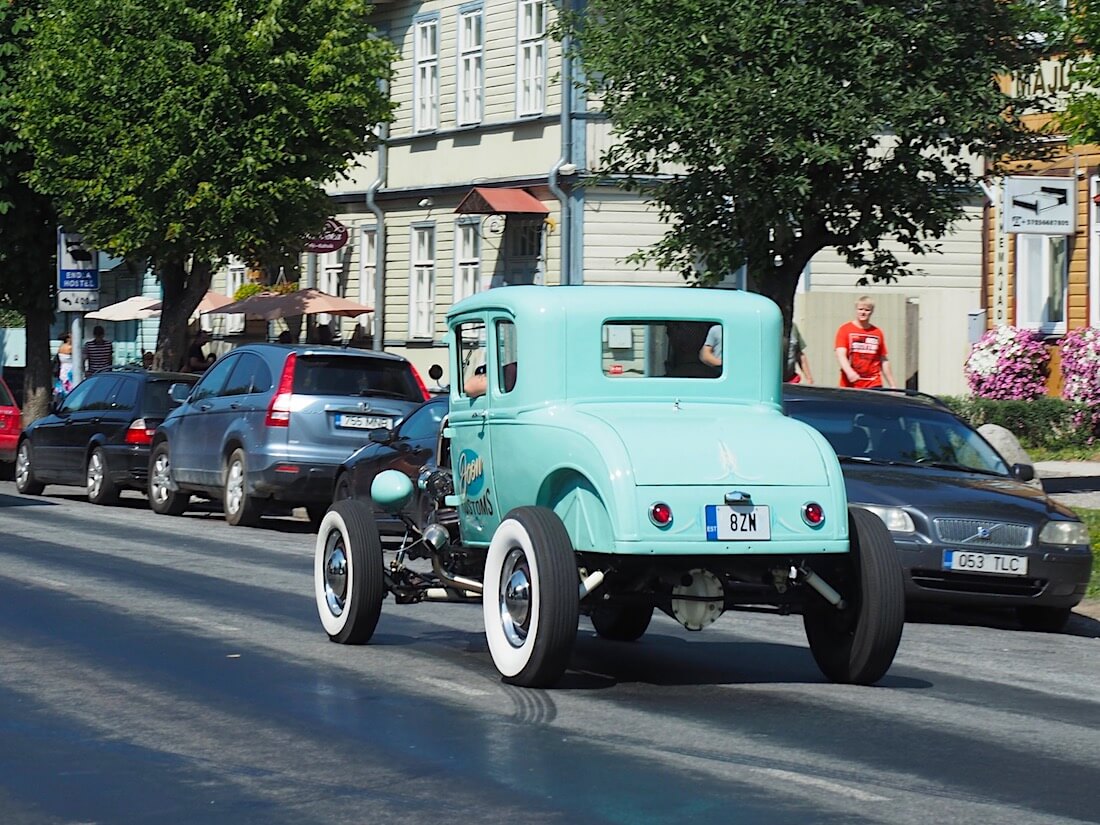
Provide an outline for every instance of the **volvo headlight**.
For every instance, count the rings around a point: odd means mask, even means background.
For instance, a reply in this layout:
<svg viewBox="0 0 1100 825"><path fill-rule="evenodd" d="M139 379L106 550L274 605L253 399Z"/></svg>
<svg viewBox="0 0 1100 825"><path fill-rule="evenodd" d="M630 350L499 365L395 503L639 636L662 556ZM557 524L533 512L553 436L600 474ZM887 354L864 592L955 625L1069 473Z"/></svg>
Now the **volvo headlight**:
<svg viewBox="0 0 1100 825"><path fill-rule="evenodd" d="M863 504L859 506L875 514L885 525L891 533L915 533L915 526L909 514L901 508Z"/></svg>
<svg viewBox="0 0 1100 825"><path fill-rule="evenodd" d="M1091 542L1087 525L1079 521L1048 521L1041 530L1039 537L1040 543L1059 545L1087 545Z"/></svg>

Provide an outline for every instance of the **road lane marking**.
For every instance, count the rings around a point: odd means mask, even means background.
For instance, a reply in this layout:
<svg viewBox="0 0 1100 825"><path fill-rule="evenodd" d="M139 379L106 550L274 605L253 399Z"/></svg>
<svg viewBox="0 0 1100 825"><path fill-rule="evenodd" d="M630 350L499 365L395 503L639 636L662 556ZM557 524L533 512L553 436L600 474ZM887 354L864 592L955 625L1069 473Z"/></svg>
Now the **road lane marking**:
<svg viewBox="0 0 1100 825"><path fill-rule="evenodd" d="M489 692L457 684L453 681L440 678L424 676L417 676L416 680L421 683L443 690L448 693L457 693L468 696L484 696L489 695Z"/></svg>

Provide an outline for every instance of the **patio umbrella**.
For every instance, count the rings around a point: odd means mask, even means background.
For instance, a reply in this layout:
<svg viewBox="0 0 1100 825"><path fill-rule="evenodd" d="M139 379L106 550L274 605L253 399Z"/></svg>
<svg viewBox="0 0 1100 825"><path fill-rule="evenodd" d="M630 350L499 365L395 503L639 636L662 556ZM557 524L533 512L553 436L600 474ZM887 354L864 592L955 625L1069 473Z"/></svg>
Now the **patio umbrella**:
<svg viewBox="0 0 1100 825"><path fill-rule="evenodd" d="M271 320L302 315L323 314L352 317L371 312L373 308L312 288L307 288L284 294L270 293L262 293L207 311L202 314L244 314L249 317Z"/></svg>
<svg viewBox="0 0 1100 825"><path fill-rule="evenodd" d="M141 320L159 315L160 300L151 296L133 296L122 301L108 305L85 315L86 319L117 322L136 320Z"/></svg>
<svg viewBox="0 0 1100 825"><path fill-rule="evenodd" d="M192 321L195 315L202 314L233 302L232 297L208 290L201 300L192 317ZM152 308L158 312L161 308L161 302L157 301Z"/></svg>
<svg viewBox="0 0 1100 825"><path fill-rule="evenodd" d="M161 300L151 296L133 296L122 301L104 307L96 311L87 313L85 317L94 320L118 322L154 318L159 317L162 304ZM209 290L201 300L191 319L205 312L232 302L232 298Z"/></svg>

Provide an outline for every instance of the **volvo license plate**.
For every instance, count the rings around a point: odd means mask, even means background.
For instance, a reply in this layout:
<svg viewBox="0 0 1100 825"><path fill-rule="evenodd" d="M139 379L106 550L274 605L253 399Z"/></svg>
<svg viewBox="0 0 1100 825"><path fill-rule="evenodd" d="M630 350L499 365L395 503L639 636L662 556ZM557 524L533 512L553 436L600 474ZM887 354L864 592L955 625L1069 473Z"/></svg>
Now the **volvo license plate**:
<svg viewBox="0 0 1100 825"><path fill-rule="evenodd" d="M944 550L943 557L943 570L1011 576L1026 576L1028 572L1028 557L1015 555L988 553L981 553L957 550Z"/></svg>

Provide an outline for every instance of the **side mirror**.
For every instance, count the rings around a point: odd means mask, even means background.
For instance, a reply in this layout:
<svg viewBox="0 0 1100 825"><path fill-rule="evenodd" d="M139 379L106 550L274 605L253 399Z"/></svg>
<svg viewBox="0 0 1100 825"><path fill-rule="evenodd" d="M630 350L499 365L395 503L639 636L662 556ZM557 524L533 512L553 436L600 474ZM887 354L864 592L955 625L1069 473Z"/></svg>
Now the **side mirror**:
<svg viewBox="0 0 1100 825"><path fill-rule="evenodd" d="M183 382L178 382L170 385L168 392L169 399L177 406L186 401L190 393L192 386Z"/></svg>
<svg viewBox="0 0 1100 825"><path fill-rule="evenodd" d="M1012 477L1022 482L1029 482L1035 478L1034 468L1033 465L1017 463L1011 466L1010 473Z"/></svg>
<svg viewBox="0 0 1100 825"><path fill-rule="evenodd" d="M443 368L438 364L434 364L430 366L428 371L429 377L438 383L439 379L443 376Z"/></svg>
<svg viewBox="0 0 1100 825"><path fill-rule="evenodd" d="M368 440L374 443L383 444L391 444L395 439L395 435L394 431L388 428L383 427L372 429L368 432Z"/></svg>
<svg viewBox="0 0 1100 825"><path fill-rule="evenodd" d="M58 414L60 412L63 402L63 401L56 398L50 400L48 409L50 413L54 414Z"/></svg>

